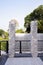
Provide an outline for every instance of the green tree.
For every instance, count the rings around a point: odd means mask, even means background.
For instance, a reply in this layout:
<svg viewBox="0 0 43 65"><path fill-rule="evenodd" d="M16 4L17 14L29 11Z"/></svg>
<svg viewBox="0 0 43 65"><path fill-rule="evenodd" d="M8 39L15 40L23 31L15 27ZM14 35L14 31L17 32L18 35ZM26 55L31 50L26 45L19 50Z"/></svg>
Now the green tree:
<svg viewBox="0 0 43 65"><path fill-rule="evenodd" d="M15 33L24 33L23 29L19 29L15 31L17 32Z"/></svg>
<svg viewBox="0 0 43 65"><path fill-rule="evenodd" d="M1 29L0 30L0 35L1 37L3 33L4 34L5 31Z"/></svg>
<svg viewBox="0 0 43 65"><path fill-rule="evenodd" d="M29 32L30 32L30 22L33 20L37 20L38 22L38 30L39 34L41 32L43 32L43 5L40 5L39 7L35 9L35 10L25 17L25 21L24 26L26 27L26 31Z"/></svg>
<svg viewBox="0 0 43 65"><path fill-rule="evenodd" d="M38 23L38 33L43 33L43 20L39 20Z"/></svg>

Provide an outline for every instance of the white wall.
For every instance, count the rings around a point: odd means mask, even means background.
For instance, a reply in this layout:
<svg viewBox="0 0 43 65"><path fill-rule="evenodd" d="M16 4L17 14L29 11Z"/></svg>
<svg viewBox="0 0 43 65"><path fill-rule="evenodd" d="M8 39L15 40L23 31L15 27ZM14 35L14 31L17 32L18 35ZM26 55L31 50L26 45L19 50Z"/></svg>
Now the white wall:
<svg viewBox="0 0 43 65"><path fill-rule="evenodd" d="M15 40L30 40L31 39L31 35L29 34L21 33L23 34L15 34Z"/></svg>
<svg viewBox="0 0 43 65"><path fill-rule="evenodd" d="M24 33L20 34L20 33L16 34L15 35L15 40L31 40L31 34L29 33L30 34ZM38 38L38 40L43 40L43 34L39 34L41 33L37 34Z"/></svg>
<svg viewBox="0 0 43 65"><path fill-rule="evenodd" d="M23 34L15 34L15 40L20 40L18 41L22 40L20 41L25 40L30 40L30 41L28 42L24 41L26 42L22 42L22 51L26 51L24 50L30 51L31 50L31 34L30 33L28 34L21 33ZM43 51L43 34L37 34L38 40L41 40L39 41L38 42L38 51ZM15 49L18 50L19 50L20 46L20 44L21 43L17 42L15 44Z"/></svg>

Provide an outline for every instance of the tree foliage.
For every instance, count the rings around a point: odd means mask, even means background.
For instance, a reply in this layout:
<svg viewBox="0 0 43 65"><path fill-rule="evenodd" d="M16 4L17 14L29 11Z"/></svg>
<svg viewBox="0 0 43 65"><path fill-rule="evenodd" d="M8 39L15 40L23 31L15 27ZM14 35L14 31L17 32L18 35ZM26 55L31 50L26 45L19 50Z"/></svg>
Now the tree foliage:
<svg viewBox="0 0 43 65"><path fill-rule="evenodd" d="M0 29L0 38L8 38L8 32L6 32L2 29Z"/></svg>
<svg viewBox="0 0 43 65"><path fill-rule="evenodd" d="M17 32L15 33L24 33L23 29L19 29L15 31Z"/></svg>
<svg viewBox="0 0 43 65"><path fill-rule="evenodd" d="M43 5L40 5L39 7L35 9L35 10L25 17L25 21L24 26L26 27L26 31L29 32L30 32L30 22L34 20L37 20L38 22L38 30L39 34L41 32L43 32Z"/></svg>
<svg viewBox="0 0 43 65"><path fill-rule="evenodd" d="M0 29L0 35L1 37L3 33L4 35L4 30Z"/></svg>

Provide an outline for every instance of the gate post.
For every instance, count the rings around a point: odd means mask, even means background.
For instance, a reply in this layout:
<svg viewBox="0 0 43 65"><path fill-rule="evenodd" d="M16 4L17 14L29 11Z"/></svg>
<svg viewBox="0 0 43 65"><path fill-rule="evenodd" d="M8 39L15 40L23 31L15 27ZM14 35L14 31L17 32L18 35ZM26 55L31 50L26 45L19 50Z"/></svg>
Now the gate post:
<svg viewBox="0 0 43 65"><path fill-rule="evenodd" d="M37 21L32 21L31 24L31 52L33 57L37 57L38 53L38 49L37 44L38 46L37 34Z"/></svg>
<svg viewBox="0 0 43 65"><path fill-rule="evenodd" d="M9 57L12 57L13 58L15 54L15 20L11 20L9 23Z"/></svg>

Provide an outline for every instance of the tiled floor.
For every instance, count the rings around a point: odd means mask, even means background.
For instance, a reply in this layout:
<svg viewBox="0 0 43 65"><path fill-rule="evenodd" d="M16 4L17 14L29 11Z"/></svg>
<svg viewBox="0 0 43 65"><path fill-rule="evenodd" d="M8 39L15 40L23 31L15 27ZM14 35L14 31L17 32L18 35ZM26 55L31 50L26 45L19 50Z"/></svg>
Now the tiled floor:
<svg viewBox="0 0 43 65"><path fill-rule="evenodd" d="M7 55L2 55L0 58L0 65L5 65L6 61L7 61L8 57ZM24 54L15 54L15 58L16 58L20 57L18 58L23 57L27 57L25 58L29 57L28 58L32 57L31 54L26 54L28 53ZM40 58L43 62L43 53L41 53L37 55L39 56L37 57L41 57Z"/></svg>
<svg viewBox="0 0 43 65"><path fill-rule="evenodd" d="M30 58L26 57L22 57L20 58L8 58L7 63L6 61L5 65L13 65L11 64L16 65L43 65L43 63L39 57L35 58L29 57Z"/></svg>

